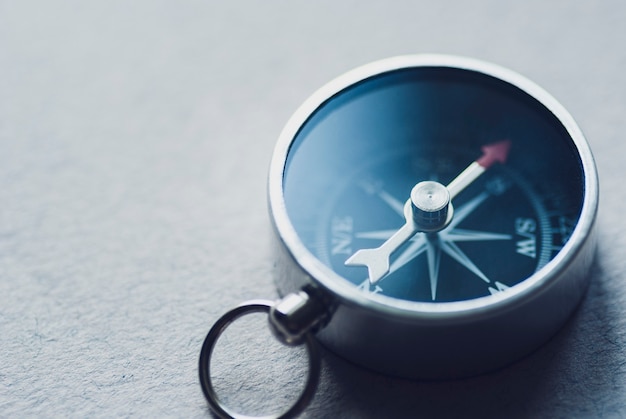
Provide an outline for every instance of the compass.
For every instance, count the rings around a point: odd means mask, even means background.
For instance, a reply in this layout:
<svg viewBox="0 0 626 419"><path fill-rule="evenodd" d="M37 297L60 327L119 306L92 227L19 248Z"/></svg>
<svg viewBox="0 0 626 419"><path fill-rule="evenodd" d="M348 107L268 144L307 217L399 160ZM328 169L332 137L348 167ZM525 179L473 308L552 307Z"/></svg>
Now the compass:
<svg viewBox="0 0 626 419"><path fill-rule="evenodd" d="M598 202L598 181L591 151L573 118L555 99L531 81L505 68L472 59L438 55L401 56L368 64L333 80L308 99L288 122L277 143L269 173L269 204L274 233L276 282L283 299L268 309L273 330L286 342L296 343L313 334L325 347L355 364L395 376L426 379L466 377L500 368L528 354L549 339L571 315L585 291L595 250L594 225Z"/></svg>
<svg viewBox="0 0 626 419"><path fill-rule="evenodd" d="M277 281L283 295L307 284L330 296L337 306L330 322L317 336L328 348L361 365L396 375L435 378L471 375L505 365L542 344L562 325L583 295L594 250L593 228L598 198L597 176L591 154L583 135L569 114L548 93L515 73L490 64L458 57L416 56L389 59L357 69L322 88L300 108L281 135L271 167L269 193L279 255ZM414 203L412 190L426 180L448 195L445 207L452 216L430 231L414 227Z"/></svg>

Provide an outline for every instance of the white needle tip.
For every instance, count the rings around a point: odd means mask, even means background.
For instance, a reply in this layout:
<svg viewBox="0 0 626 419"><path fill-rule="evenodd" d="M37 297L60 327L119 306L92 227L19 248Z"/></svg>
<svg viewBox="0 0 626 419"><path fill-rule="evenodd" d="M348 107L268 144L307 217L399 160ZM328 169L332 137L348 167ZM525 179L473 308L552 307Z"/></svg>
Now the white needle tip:
<svg viewBox="0 0 626 419"><path fill-rule="evenodd" d="M348 259L345 261L345 265L350 266L366 266L368 269L369 281L371 285L375 284L383 278L389 271L389 260L387 255L377 250L379 249L361 249L355 253Z"/></svg>

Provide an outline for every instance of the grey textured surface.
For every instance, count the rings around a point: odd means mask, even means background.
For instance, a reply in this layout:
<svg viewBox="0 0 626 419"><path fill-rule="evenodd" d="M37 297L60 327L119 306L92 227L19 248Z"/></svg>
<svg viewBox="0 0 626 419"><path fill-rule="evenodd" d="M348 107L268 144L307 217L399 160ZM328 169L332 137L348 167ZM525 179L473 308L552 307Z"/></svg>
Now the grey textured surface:
<svg viewBox="0 0 626 419"><path fill-rule="evenodd" d="M626 417L626 257L625 178L626 70L626 3L616 1L432 2L265 2L147 1L82 2L0 1L0 417L113 417L210 417L197 381L197 356L206 331L219 314L245 299L276 296L270 275L269 236L265 197L265 177L275 138L294 109L318 87L344 71L376 59L404 53L437 52L476 57L510 67L542 85L570 110L585 132L594 151L601 176L600 245L590 290L574 318L551 342L521 362L493 374L461 381L429 383L395 379L368 372L324 352L321 387L304 417L393 418L416 417ZM301 352L283 365L272 348L246 361L245 342L235 336L223 343L226 361L217 373L245 377L235 367L259 369L288 383L299 383ZM243 403L268 400L252 383L240 387L252 391ZM267 331L255 330L247 339L256 342ZM277 396L268 407L286 402Z"/></svg>

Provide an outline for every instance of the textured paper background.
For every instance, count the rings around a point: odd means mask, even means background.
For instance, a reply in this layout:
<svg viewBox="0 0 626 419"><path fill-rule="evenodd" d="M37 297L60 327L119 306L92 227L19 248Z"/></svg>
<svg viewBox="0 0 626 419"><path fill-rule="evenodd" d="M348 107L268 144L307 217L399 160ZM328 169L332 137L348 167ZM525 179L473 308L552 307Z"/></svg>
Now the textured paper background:
<svg viewBox="0 0 626 419"><path fill-rule="evenodd" d="M346 70L373 60L399 54L429 52L459 54L492 61L518 71L546 88L570 110L585 132L595 154L601 178L600 246L590 290L572 321L549 344L517 364L496 373L461 381L428 383L389 378L356 367L325 352L321 387L304 417L393 418L418 417L626 417L626 220L624 216L626 132L626 3L615 1L523 1L271 2L147 1L0 1L0 417L209 417L197 380L197 356L206 331L218 315L244 299L276 297L270 274L265 178L275 139L295 108L318 87ZM256 342L268 333L260 327L243 340L233 336L222 343L227 358L219 373L233 372L235 380L258 374L234 370L234 366L261 371L290 387L301 383L302 352L286 360L271 347L247 358L245 342ZM287 403L280 395L270 399L253 382L243 403L265 402L270 407Z"/></svg>

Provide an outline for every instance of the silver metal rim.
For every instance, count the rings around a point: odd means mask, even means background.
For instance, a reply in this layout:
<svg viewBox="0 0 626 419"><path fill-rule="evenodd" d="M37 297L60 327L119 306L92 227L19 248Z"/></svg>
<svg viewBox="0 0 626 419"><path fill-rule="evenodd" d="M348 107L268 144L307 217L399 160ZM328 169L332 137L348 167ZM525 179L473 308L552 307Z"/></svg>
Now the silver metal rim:
<svg viewBox="0 0 626 419"><path fill-rule="evenodd" d="M371 63L348 72L325 85L306 100L290 119L280 135L271 161L268 183L269 204L273 222L278 233L293 258L313 279L317 284L341 300L342 303L355 305L384 314L411 320L467 321L512 308L539 293L560 275L577 256L591 234L595 221L599 197L598 179L593 156L581 130L567 110L552 96L533 82L510 70L496 65L473 59L455 56L427 54L419 55L399 56ZM584 199L578 223L569 240L557 256L525 281L510 288L508 292L460 302L438 303L410 302L381 295L366 295L359 292L345 280L324 265L304 246L289 219L286 209L283 192L283 178L287 156L293 140L305 122L324 103L343 90L356 83L384 73L416 67L443 67L461 69L479 73L499 79L528 94L542 104L557 118L567 131L580 156L584 178Z"/></svg>

